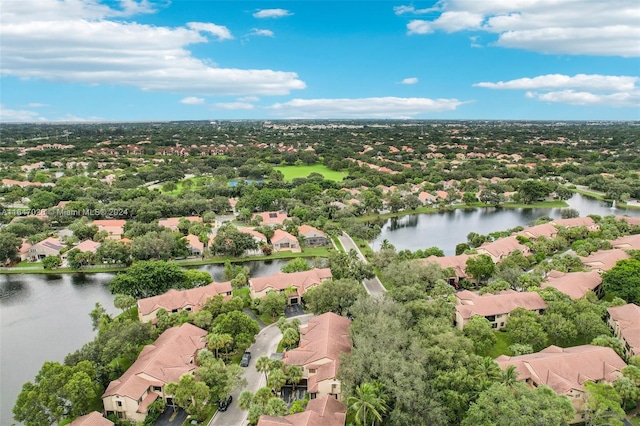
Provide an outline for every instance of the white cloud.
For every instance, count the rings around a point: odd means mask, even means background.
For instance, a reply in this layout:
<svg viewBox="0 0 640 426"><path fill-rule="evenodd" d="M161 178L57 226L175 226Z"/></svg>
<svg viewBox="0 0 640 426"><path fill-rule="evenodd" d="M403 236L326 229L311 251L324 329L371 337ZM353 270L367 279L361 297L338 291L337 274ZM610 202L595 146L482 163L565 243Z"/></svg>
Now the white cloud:
<svg viewBox="0 0 640 426"><path fill-rule="evenodd" d="M180 103L190 105L196 105L203 104L205 100L204 98L194 97L196 96L189 96L191 97L186 97L180 100Z"/></svg>
<svg viewBox="0 0 640 426"><path fill-rule="evenodd" d="M605 1L579 0L569 1L547 0L445 0L438 3L439 15L432 19L411 20L407 25L407 33L412 34L427 34L437 31L450 32L476 30L497 34L495 45L510 48L517 48L552 54L590 55L634 57L640 56L640 24L640 4L635 0L613 0ZM406 6L400 10L406 13L411 11L412 7Z"/></svg>
<svg viewBox="0 0 640 426"><path fill-rule="evenodd" d="M574 76L558 74L550 74L529 78L523 78L507 81L477 83L473 86L492 89L505 90L526 90L525 97L547 102L586 106L597 105L616 107L629 107L640 106L640 77L628 76L618 76L578 74Z"/></svg>
<svg viewBox="0 0 640 426"><path fill-rule="evenodd" d="M250 103L240 102L230 102L228 103L217 103L213 104L214 107L219 109L232 110L250 110L254 108L254 105Z"/></svg>
<svg viewBox="0 0 640 426"><path fill-rule="evenodd" d="M36 108L48 106L47 104L41 103L37 103L33 102L35 103L29 103L28 102L27 107L33 108Z"/></svg>
<svg viewBox="0 0 640 426"><path fill-rule="evenodd" d="M409 118L422 114L433 112L450 111L467 102L460 101L456 99L403 98L391 97L379 97L377 98L342 99L296 99L283 103L276 103L266 108L277 114L290 118Z"/></svg>
<svg viewBox="0 0 640 426"><path fill-rule="evenodd" d="M7 109L4 105L0 104L0 122L27 122L42 121L46 121L46 118L40 116L37 112L25 110L21 110Z"/></svg>
<svg viewBox="0 0 640 426"><path fill-rule="evenodd" d="M260 99L260 98L253 96L245 96L247 97L243 97L237 98L237 101L240 102L254 103L259 101Z"/></svg>
<svg viewBox="0 0 640 426"><path fill-rule="evenodd" d="M270 37L274 37L274 32L270 30L266 29L263 29L253 28L249 34L251 36L259 36Z"/></svg>
<svg viewBox="0 0 640 426"><path fill-rule="evenodd" d="M567 90L561 91L553 91L545 93L529 92L525 93L527 97L536 99L540 101L583 106L597 106L620 107L640 107L640 90L632 92L621 93L603 94L580 91Z"/></svg>
<svg viewBox="0 0 640 426"><path fill-rule="evenodd" d="M197 31L207 32L217 37L219 41L225 40L234 39L230 31L227 27L210 23L192 22L187 23L187 27Z"/></svg>
<svg viewBox="0 0 640 426"><path fill-rule="evenodd" d="M411 85L415 84L419 82L419 79L416 77L408 77L410 78L405 78L399 83L407 85Z"/></svg>
<svg viewBox="0 0 640 426"><path fill-rule="evenodd" d="M560 74L549 74L530 78L522 78L508 81L490 82L483 82L475 84L473 86L495 89L522 89L526 90L537 89L556 89L561 88L584 89L600 91L629 91L635 88L636 83L640 81L640 77L628 76L615 76L592 74L594 75L580 74L571 76Z"/></svg>
<svg viewBox="0 0 640 426"><path fill-rule="evenodd" d="M399 6L394 6L394 12L396 15L411 14L426 14L432 12L438 11L441 9L438 7L427 8L421 9L417 9L412 5L403 5Z"/></svg>
<svg viewBox="0 0 640 426"><path fill-rule="evenodd" d="M261 19L266 18L278 18L292 15L294 14L285 9L263 9L259 10L253 14L253 17Z"/></svg>
<svg viewBox="0 0 640 426"><path fill-rule="evenodd" d="M220 40L231 38L231 33L227 28L216 24L192 22L183 27L174 28L139 24L134 22L110 21L108 17L120 13L93 1L22 0L2 3L0 14L0 47L2 51L1 74L18 77L70 82L94 85L104 84L136 87L143 90L202 96L239 95L281 95L306 87L296 73L271 70L224 68L194 57L186 48L192 44L209 42L209 34Z"/></svg>

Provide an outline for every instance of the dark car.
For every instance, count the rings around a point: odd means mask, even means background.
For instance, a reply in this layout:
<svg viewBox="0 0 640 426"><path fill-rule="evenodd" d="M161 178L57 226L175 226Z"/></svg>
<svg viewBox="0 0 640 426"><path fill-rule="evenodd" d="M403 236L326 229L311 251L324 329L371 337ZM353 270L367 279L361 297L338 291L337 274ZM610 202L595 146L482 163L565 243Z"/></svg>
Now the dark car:
<svg viewBox="0 0 640 426"><path fill-rule="evenodd" d="M227 409L230 405L232 401L232 395L228 395L227 397L219 402L218 410L222 412L226 411Z"/></svg>
<svg viewBox="0 0 640 426"><path fill-rule="evenodd" d="M240 364L241 367L248 367L251 357L251 352L247 351L243 354Z"/></svg>

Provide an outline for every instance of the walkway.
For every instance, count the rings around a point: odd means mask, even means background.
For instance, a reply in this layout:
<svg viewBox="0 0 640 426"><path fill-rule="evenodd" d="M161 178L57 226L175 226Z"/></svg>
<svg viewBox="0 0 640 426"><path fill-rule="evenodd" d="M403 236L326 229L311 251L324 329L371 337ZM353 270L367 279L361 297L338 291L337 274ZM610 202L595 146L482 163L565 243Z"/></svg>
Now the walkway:
<svg viewBox="0 0 640 426"><path fill-rule="evenodd" d="M386 292L386 290L380 281L377 276L371 279L367 279L362 282L368 294L374 297L382 297ZM338 238L343 247L347 253L351 250L355 250L359 258L365 263L369 262L359 249L357 245L349 235L344 231Z"/></svg>

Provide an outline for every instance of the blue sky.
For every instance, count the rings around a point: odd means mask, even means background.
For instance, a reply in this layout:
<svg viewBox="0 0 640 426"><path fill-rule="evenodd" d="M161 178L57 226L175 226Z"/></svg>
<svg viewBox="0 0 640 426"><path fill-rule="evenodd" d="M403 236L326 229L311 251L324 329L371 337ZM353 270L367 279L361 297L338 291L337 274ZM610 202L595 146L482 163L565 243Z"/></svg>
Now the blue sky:
<svg viewBox="0 0 640 426"><path fill-rule="evenodd" d="M634 0L454 0L414 2L401 1L299 1L283 2L151 0L0 0L0 121L121 121L222 119L353 118L601 120L640 120L640 3Z"/></svg>

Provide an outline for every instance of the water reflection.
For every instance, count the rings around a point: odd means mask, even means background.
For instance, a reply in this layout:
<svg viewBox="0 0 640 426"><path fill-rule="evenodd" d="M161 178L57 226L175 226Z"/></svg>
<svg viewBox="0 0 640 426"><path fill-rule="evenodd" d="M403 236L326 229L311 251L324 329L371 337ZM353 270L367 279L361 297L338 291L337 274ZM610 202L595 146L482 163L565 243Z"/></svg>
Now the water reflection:
<svg viewBox="0 0 640 426"><path fill-rule="evenodd" d="M434 246L441 248L448 255L455 255L455 246L460 243L465 242L468 234L472 232L483 234L506 230L518 226L528 226L541 217L546 216L553 218L560 218L562 209L558 208L545 209L533 208L505 209L498 206L478 209L457 209L453 211L440 213L412 215L387 220L381 227L381 234L371 242L373 249L378 250L385 238L399 250L408 249L413 251ZM640 211L634 210L621 210L613 208L609 203L575 194L568 202L569 206L579 211L582 216L593 214L601 216L623 214L631 216L640 216Z"/></svg>

